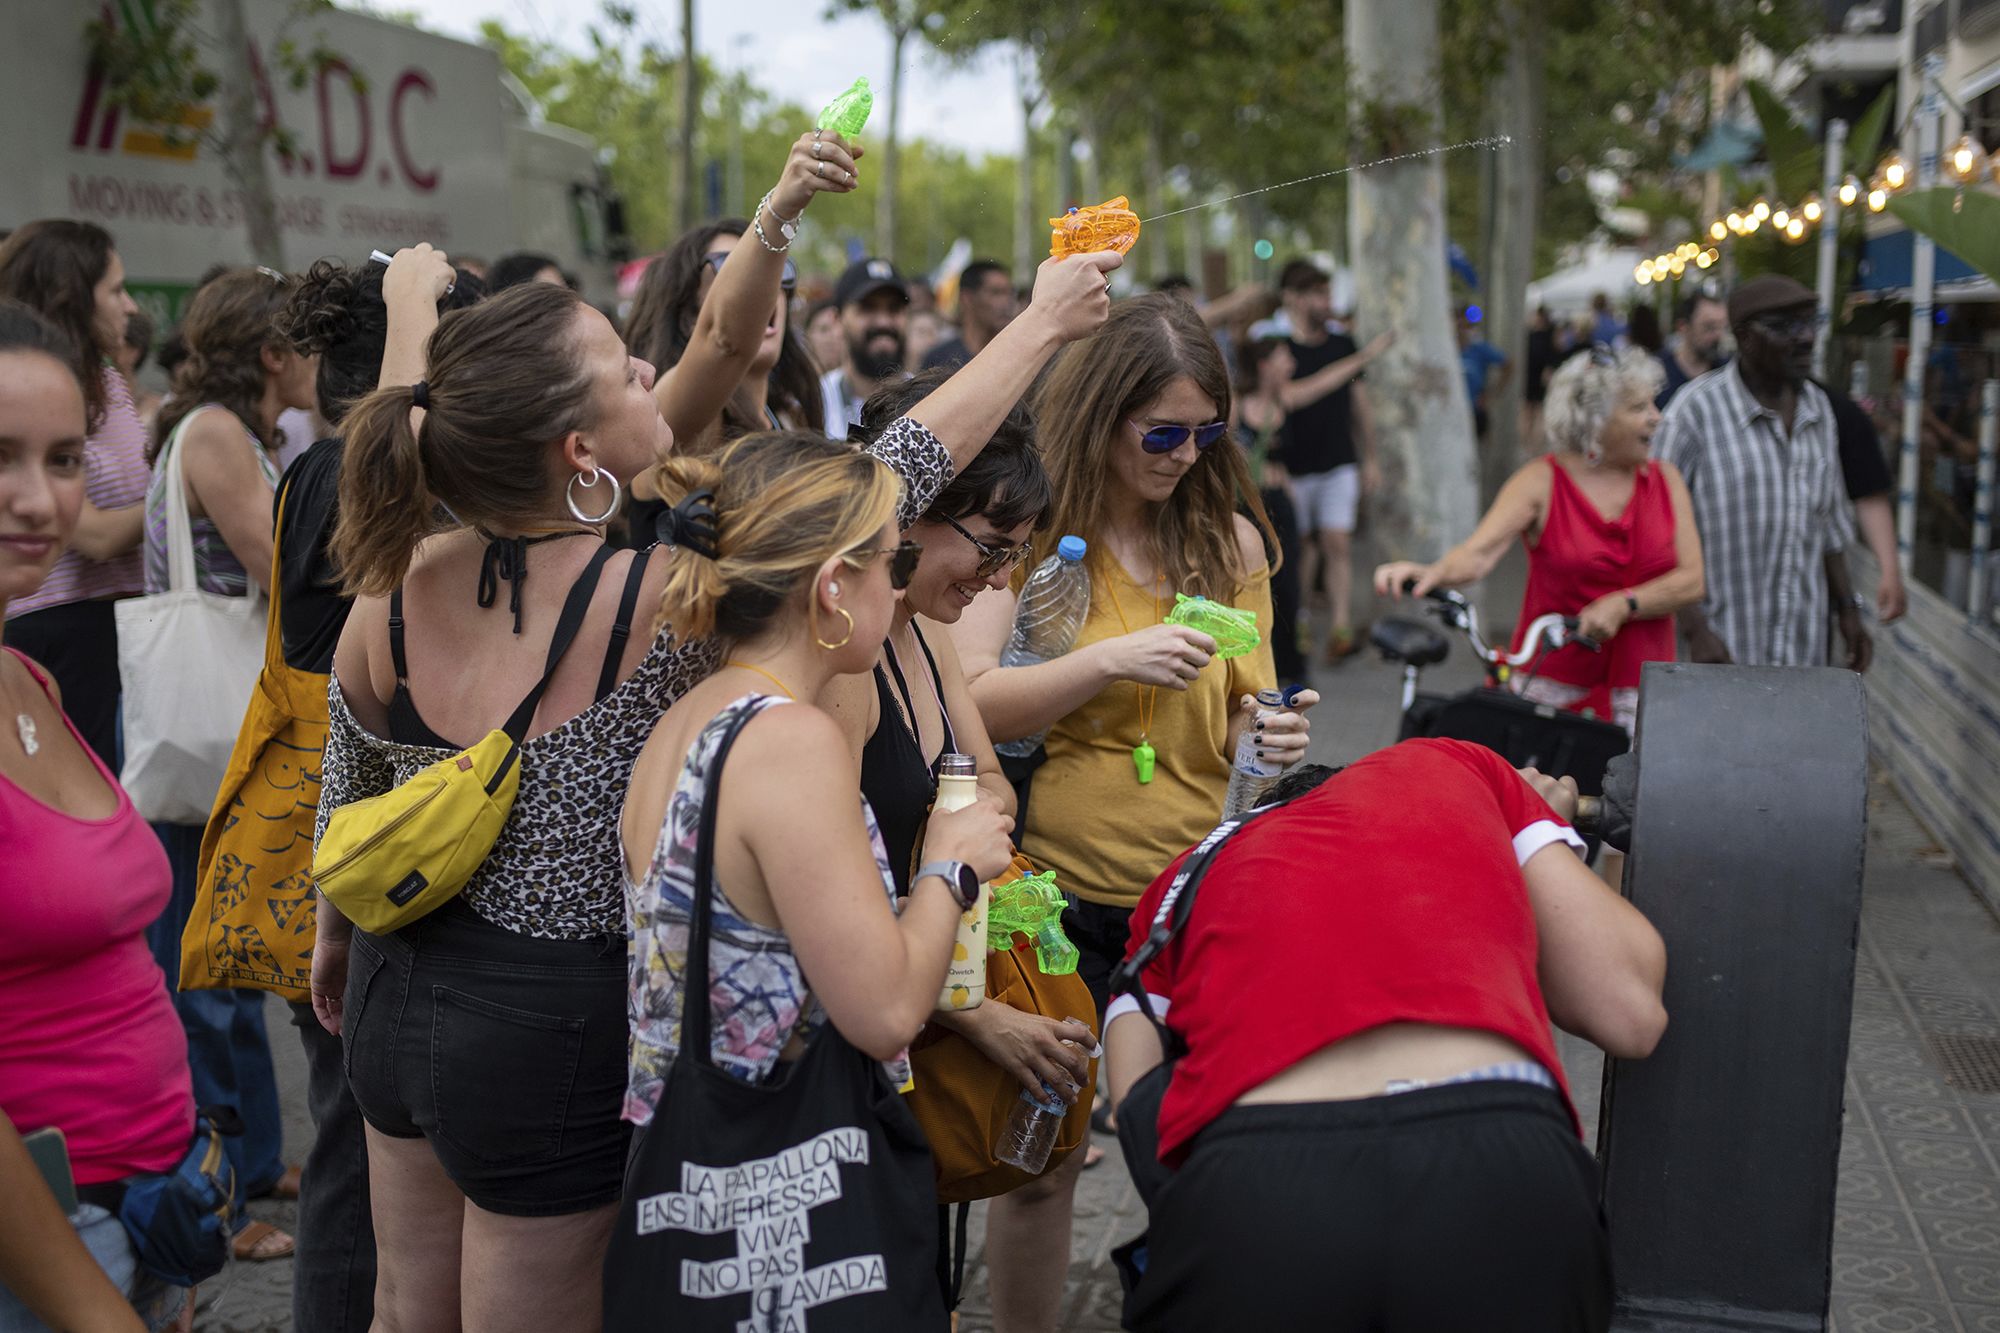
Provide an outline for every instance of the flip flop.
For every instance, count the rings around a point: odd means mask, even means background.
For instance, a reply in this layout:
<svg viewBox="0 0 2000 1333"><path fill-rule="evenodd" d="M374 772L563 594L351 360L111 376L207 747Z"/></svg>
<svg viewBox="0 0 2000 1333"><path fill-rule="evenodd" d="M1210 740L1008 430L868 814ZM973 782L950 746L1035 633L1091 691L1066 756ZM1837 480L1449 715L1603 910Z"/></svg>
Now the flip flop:
<svg viewBox="0 0 2000 1333"><path fill-rule="evenodd" d="M1104 1160L1106 1153L1104 1149L1093 1143L1086 1146L1086 1154L1083 1169L1088 1170L1097 1166Z"/></svg>
<svg viewBox="0 0 2000 1333"><path fill-rule="evenodd" d="M292 1257L295 1251L296 1241L292 1236L268 1222L259 1220L248 1223L232 1240L231 1249L234 1259L247 1262L262 1262Z"/></svg>

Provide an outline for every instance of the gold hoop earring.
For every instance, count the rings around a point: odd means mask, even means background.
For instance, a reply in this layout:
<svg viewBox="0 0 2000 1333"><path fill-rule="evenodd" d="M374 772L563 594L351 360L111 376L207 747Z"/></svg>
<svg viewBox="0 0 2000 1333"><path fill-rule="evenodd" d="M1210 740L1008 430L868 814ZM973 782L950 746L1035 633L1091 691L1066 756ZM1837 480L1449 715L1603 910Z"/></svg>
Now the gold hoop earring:
<svg viewBox="0 0 2000 1333"><path fill-rule="evenodd" d="M854 620L850 612L842 607L832 608L846 620L846 635L838 642L829 642L819 636L817 624L817 609L815 604L813 618L813 631L815 640L822 649L829 651L836 651L846 646L851 641L854 630Z"/></svg>

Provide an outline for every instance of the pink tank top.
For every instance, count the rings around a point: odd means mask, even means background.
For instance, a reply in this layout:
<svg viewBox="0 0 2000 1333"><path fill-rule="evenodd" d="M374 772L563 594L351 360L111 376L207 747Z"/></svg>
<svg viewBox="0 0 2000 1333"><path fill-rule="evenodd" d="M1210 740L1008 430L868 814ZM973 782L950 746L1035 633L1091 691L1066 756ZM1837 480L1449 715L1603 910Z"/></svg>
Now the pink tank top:
<svg viewBox="0 0 2000 1333"><path fill-rule="evenodd" d="M116 812L104 820L81 819L51 808L0 775L0 983L0 1106L23 1134L52 1125L64 1131L78 1184L93 1184L168 1169L185 1153L193 1131L193 1103L185 1036L144 932L170 901L171 872L163 847L120 788ZM46 677L20 653L7 648L46 689ZM102 778L117 790L115 777L91 754Z"/></svg>

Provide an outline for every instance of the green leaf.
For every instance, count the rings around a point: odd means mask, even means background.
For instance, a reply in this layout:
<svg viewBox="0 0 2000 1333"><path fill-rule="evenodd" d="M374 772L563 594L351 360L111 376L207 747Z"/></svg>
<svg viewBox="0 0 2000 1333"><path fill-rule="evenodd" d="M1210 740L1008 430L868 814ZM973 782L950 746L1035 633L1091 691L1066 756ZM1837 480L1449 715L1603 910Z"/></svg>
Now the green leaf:
<svg viewBox="0 0 2000 1333"><path fill-rule="evenodd" d="M1978 270L1990 280L2000 285L2000 197L1979 191L1954 187L1939 187L1891 197L1888 210L1912 230L1932 239L1936 244Z"/></svg>

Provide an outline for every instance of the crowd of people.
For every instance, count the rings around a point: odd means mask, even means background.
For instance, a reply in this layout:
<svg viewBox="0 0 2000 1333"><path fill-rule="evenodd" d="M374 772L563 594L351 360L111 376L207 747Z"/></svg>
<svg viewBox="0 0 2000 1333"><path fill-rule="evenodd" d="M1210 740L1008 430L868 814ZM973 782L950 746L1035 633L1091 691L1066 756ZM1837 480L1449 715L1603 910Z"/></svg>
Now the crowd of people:
<svg viewBox="0 0 2000 1333"><path fill-rule="evenodd" d="M32 222L0 245L0 764L0 1009L36 1017L0 1033L0 1329L189 1327L193 1294L153 1261L133 1189L182 1166L213 1108L232 1108L223 1242L238 1262L291 1261L296 1329L623 1329L637 1307L676 1327L776 1327L814 1305L813 1326L942 1328L957 1287L929 1165L1025 1103L1088 1113L1108 1051L1099 1123L1173 1168L1128 1315L1136 1327L1465 1325L1417 1256L1359 1221L1407 1194L1420 1158L1434 1231L1513 1294L1480 1288L1480 1327L1600 1329L1609 1317L1602 1228L1549 1022L1636 1059L1663 1031L1659 937L1578 858L1573 788L1458 742L1413 741L1334 773L1307 766L1312 668L1356 652L1352 535L1380 476L1364 377L1395 332L1359 342L1311 260L1285 265L1276 290L1201 303L1182 282L1112 303L1113 253L1044 262L1024 295L1003 264L968 265L948 331L888 257L859 259L808 309L788 247L819 196L860 187L861 146L809 131L752 215L697 226L648 264L619 322L584 301L546 255L468 265L423 244L292 274L246 265L207 274L167 339L168 393L152 398L133 377L155 340L127 293L114 237L81 221ZM1537 701L1631 724L1647 660L1823 663L1836 625L1858 670L1870 651L1842 557L1859 501L1882 494L1836 396L1805 378L1812 294L1763 278L1683 311L1671 348L1593 343L1528 369L1550 453L1521 465L1475 531L1438 561L1378 568L1382 599L1478 580L1518 541L1531 568L1521 622L1557 609L1592 643L1551 654L1525 686ZM1054 871L1088 1014L1037 1008L1031 988L957 1008L940 993L982 894L1023 867ZM991 1195L986 1260L997 1328L1057 1328L1083 1147ZM239 694L207 783L141 781L134 755L186 747L202 717L141 715L129 702L142 677ZM1027 576L1066 537L1084 542L1089 601L1067 650L1038 660L1015 651ZM1007 1097L956 1127L903 1104L942 1032L1006 1075ZM265 993L283 994L306 1059L313 1142L286 1163ZM1258 645L1240 653L1167 614L1195 596L1240 610ZM1217 824L1242 755L1283 777L1252 821ZM1316 1295L1325 1225L1353 1226L1353 1282ZM1209 909L1160 950L1187 874L1215 862ZM161 636L184 604L250 627L234 639ZM371 898L337 886L403 847L416 867ZM297 1198L296 1236L248 1216L245 1199ZM1125 1095L1174 1069L1156 1116ZM807 1223L846 1194L863 1220ZM937 804L953 776L973 777L976 800Z"/></svg>

